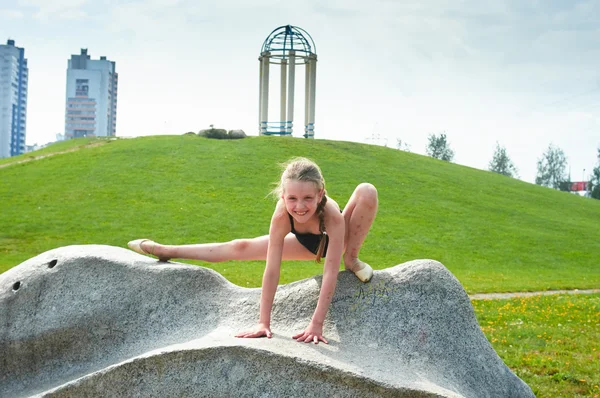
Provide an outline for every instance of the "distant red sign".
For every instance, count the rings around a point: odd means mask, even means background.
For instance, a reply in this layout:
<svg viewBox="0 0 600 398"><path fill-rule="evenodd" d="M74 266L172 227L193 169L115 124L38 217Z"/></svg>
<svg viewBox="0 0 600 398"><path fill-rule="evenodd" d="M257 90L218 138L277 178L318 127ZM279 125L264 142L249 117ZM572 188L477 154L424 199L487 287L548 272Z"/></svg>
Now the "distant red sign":
<svg viewBox="0 0 600 398"><path fill-rule="evenodd" d="M570 190L573 191L585 191L587 188L587 182L585 181L581 181L579 182L573 182L572 181Z"/></svg>

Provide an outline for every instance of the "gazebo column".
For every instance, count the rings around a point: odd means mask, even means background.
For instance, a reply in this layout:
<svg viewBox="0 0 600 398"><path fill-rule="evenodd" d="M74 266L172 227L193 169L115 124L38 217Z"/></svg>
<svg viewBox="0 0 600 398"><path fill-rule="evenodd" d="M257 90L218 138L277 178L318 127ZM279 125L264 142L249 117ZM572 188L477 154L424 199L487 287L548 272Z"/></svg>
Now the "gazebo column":
<svg viewBox="0 0 600 398"><path fill-rule="evenodd" d="M268 107L269 85L269 63L270 53L265 51L260 59L261 63L260 89L260 93L259 97L260 101L260 107L259 111L260 115L259 122L259 134L263 135L267 132L268 128L267 124L268 120Z"/></svg>
<svg viewBox="0 0 600 398"><path fill-rule="evenodd" d="M294 108L295 81L295 51L291 50L289 52L289 65L288 82L288 86L287 119L281 119L286 121L286 133L291 136L293 130Z"/></svg>
<svg viewBox="0 0 600 398"><path fill-rule="evenodd" d="M310 88L310 63L306 60L305 69L305 98L304 111L305 109L304 116L304 124L305 128L304 137L307 138L309 137L309 124L310 114L309 110Z"/></svg>
<svg viewBox="0 0 600 398"><path fill-rule="evenodd" d="M286 110L287 78L287 69L288 63L285 59L281 61L281 69L280 92L280 123L279 130L281 134L286 134Z"/></svg>
<svg viewBox="0 0 600 398"><path fill-rule="evenodd" d="M309 138L314 138L315 122L315 108L316 92L316 64L317 60L316 57L311 56L308 61L308 65L310 65L310 87L309 112L309 119L308 123L309 127Z"/></svg>
<svg viewBox="0 0 600 398"><path fill-rule="evenodd" d="M258 127L259 135L263 135L262 128L262 118L263 96L262 98L263 92L262 88L263 70L263 60L262 62L263 56L259 57L259 91L258 89L259 95L259 102L258 123Z"/></svg>

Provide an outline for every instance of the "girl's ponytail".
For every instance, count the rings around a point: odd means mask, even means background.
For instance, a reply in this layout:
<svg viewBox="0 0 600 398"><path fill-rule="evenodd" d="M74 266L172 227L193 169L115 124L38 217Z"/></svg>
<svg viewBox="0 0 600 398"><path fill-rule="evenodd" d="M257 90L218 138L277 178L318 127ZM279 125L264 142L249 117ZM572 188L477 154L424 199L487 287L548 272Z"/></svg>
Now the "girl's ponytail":
<svg viewBox="0 0 600 398"><path fill-rule="evenodd" d="M326 233L325 227L324 212L325 205L327 201L326 192L327 191L323 190L323 195L321 200L317 207L316 211L319 218L319 230L321 233L321 240L317 251L316 262L320 263L322 258L324 254L325 247L327 243L328 237Z"/></svg>

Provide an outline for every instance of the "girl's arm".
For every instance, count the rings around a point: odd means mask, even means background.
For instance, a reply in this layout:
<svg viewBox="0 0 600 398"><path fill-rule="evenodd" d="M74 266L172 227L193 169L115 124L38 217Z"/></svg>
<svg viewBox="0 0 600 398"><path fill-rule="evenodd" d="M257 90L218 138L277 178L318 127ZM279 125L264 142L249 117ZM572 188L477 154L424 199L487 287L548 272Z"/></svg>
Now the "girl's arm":
<svg viewBox="0 0 600 398"><path fill-rule="evenodd" d="M269 242L267 252L266 267L263 276L259 323L267 325L270 325L272 307L280 276L280 269L282 258L284 239L288 232L285 223L286 220L283 216L286 215L276 211L272 219L269 234Z"/></svg>
<svg viewBox="0 0 600 398"><path fill-rule="evenodd" d="M261 296L259 324L253 330L240 333L235 337L244 337L248 338L265 336L269 338L273 335L270 329L271 311L280 276L280 269L283 251L284 240L289 230L289 222L285 216L285 209L279 202L272 218L270 227L267 254L266 267L263 275Z"/></svg>
<svg viewBox="0 0 600 398"><path fill-rule="evenodd" d="M319 340L328 343L322 333L324 321L334 294L343 250L345 230L345 220L336 208L335 211L330 212L331 217L326 217L326 228L329 239L329 243L327 253L325 260L323 278L318 303L309 326L304 331L293 336L293 338L300 342L313 342L317 344Z"/></svg>

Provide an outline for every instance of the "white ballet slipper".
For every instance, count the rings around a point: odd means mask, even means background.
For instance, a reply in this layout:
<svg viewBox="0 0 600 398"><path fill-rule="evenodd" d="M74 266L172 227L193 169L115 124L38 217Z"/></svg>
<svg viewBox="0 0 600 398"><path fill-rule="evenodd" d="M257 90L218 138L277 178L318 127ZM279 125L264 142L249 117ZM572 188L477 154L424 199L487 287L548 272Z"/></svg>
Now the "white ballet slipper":
<svg viewBox="0 0 600 398"><path fill-rule="evenodd" d="M348 269L356 275L358 279L365 283L370 281L373 275L373 270L371 266L357 259L353 265L352 269Z"/></svg>
<svg viewBox="0 0 600 398"><path fill-rule="evenodd" d="M154 252L154 248L156 244L157 243L149 239L139 239L128 242L128 246L129 248L137 253L144 255L150 255L155 256ZM152 248L150 251L146 250L142 247L143 242L148 242L152 243ZM159 261L167 261L170 259L168 258L163 258L159 257Z"/></svg>

